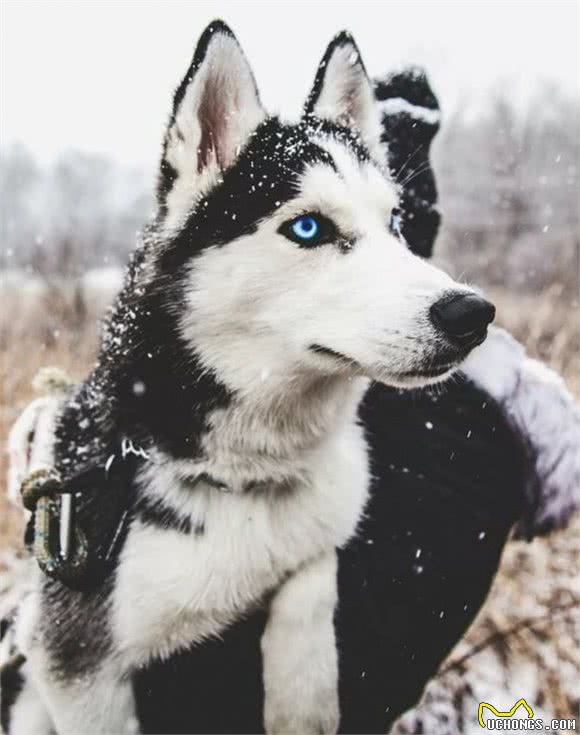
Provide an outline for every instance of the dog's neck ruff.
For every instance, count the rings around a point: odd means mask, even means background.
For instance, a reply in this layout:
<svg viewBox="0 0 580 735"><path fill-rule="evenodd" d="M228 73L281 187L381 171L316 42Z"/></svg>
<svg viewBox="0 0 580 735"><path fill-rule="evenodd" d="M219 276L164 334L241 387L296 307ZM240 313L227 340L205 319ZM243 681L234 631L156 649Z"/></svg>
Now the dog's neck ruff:
<svg viewBox="0 0 580 735"><path fill-rule="evenodd" d="M201 437L191 442L200 449L189 457L172 457L158 448L151 452L153 466L164 466L181 488L187 492L204 484L225 492L257 492L275 489L284 491L308 477L313 459L331 441L356 419L357 408L368 383L366 379L349 379L345 377L319 377L297 386L290 384L284 389L258 396L235 397L229 406L211 412L207 415L206 428ZM152 466L144 471L154 471Z"/></svg>

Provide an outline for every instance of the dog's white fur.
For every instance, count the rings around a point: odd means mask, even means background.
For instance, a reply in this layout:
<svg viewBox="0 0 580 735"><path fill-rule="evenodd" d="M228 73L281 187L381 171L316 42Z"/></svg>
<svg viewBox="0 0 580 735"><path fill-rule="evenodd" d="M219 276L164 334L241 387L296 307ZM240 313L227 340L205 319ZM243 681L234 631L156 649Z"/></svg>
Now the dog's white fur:
<svg viewBox="0 0 580 735"><path fill-rule="evenodd" d="M172 462L148 465L141 482L152 497L173 498L172 504L196 522L205 522L205 533L200 538L152 528L136 527L128 539L120 564L115 602L115 624L119 649L132 661L141 663L152 655L167 655L177 648L189 645L217 632L262 598L265 593L275 590L288 575L304 567L308 576L308 566L347 541L366 498L368 474L362 430L355 423L356 401L350 398L351 407L314 449L300 449L294 453L297 460L292 471L286 458L286 479L296 482L296 488L280 497L267 493L223 492L214 487L198 485L194 493L183 483ZM237 460L237 447L227 447L221 464L214 465L221 470L230 470ZM153 602L143 588L149 578L155 579ZM180 559L178 566L167 566L167 559ZM249 468L240 466L241 474Z"/></svg>

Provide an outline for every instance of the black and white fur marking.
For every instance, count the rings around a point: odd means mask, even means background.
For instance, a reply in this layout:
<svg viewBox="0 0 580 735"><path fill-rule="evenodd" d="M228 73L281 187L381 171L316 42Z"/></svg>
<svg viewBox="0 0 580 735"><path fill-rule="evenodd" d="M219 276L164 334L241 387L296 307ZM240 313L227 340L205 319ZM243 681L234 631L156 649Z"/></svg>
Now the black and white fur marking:
<svg viewBox="0 0 580 735"><path fill-rule="evenodd" d="M388 176L380 142L380 118L359 52L349 35L341 34L330 46L300 122L290 124L265 114L252 74L234 35L217 21L204 32L187 75L176 92L162 154L158 215L134 256L93 373L65 402L56 431L56 462L66 478L89 464L113 462L127 439L146 456L132 479L133 502L128 533L113 576L91 592L75 592L41 576L18 616L17 645L26 655L31 687L38 692L58 733L136 731L137 726L130 677L138 667L211 638L254 608L265 606L269 617L262 640L266 731L329 734L338 728L337 657L333 619L336 602L336 553L355 533L367 499L369 479L367 444L356 413L371 379L404 389L424 385L449 376L469 352L448 341L428 317L431 306L444 296L471 292L411 253L388 225L400 195ZM313 211L333 221L337 240L315 248L299 247L279 232L284 222ZM110 527L112 509L98 486L82 500L78 520L96 546Z"/></svg>

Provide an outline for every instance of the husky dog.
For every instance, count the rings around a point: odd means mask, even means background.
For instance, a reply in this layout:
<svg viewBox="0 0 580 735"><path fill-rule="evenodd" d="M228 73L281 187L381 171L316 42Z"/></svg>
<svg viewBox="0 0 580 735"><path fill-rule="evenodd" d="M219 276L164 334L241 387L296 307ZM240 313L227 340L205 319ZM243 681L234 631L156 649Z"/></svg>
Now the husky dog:
<svg viewBox="0 0 580 735"><path fill-rule="evenodd" d="M291 125L265 113L247 60L229 28L217 20L202 34L191 65L176 92L164 141L158 187L158 213L132 260L127 279L106 328L94 373L64 401L57 421L54 463L70 482L88 467L106 468L100 478L131 455L127 530L110 575L87 589L75 591L41 574L18 617L17 636L31 682L58 734L126 732L137 728L130 674L150 661L196 645L262 605L269 618L262 639L265 729L271 733L333 733L338 728L337 657L333 619L336 602L336 551L354 535L366 504L369 481L367 445L356 411L371 380L406 389L445 380L484 338L495 311L489 302L410 252L401 235L398 186L389 177L373 91L355 42L347 33L338 34L325 53L300 121ZM116 499L98 482L80 497L77 519L93 547L106 543Z"/></svg>

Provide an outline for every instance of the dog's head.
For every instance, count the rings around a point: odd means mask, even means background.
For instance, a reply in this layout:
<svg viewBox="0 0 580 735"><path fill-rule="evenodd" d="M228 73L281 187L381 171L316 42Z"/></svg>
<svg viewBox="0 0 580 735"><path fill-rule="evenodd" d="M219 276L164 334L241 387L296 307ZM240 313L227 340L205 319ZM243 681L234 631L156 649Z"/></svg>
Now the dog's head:
<svg viewBox="0 0 580 735"><path fill-rule="evenodd" d="M189 70L177 90L164 142L158 191L159 209L157 228L161 241L157 267L180 288L179 325L181 336L204 364L236 389L271 375L291 376L309 371L325 374L362 374L395 386L409 387L429 383L448 375L483 338L495 312L491 304L410 252L399 231L398 190L386 168L378 113L371 85L357 47L348 33L339 34L327 48L300 121L290 125L264 112L249 64L230 29L217 20L202 35Z"/></svg>

